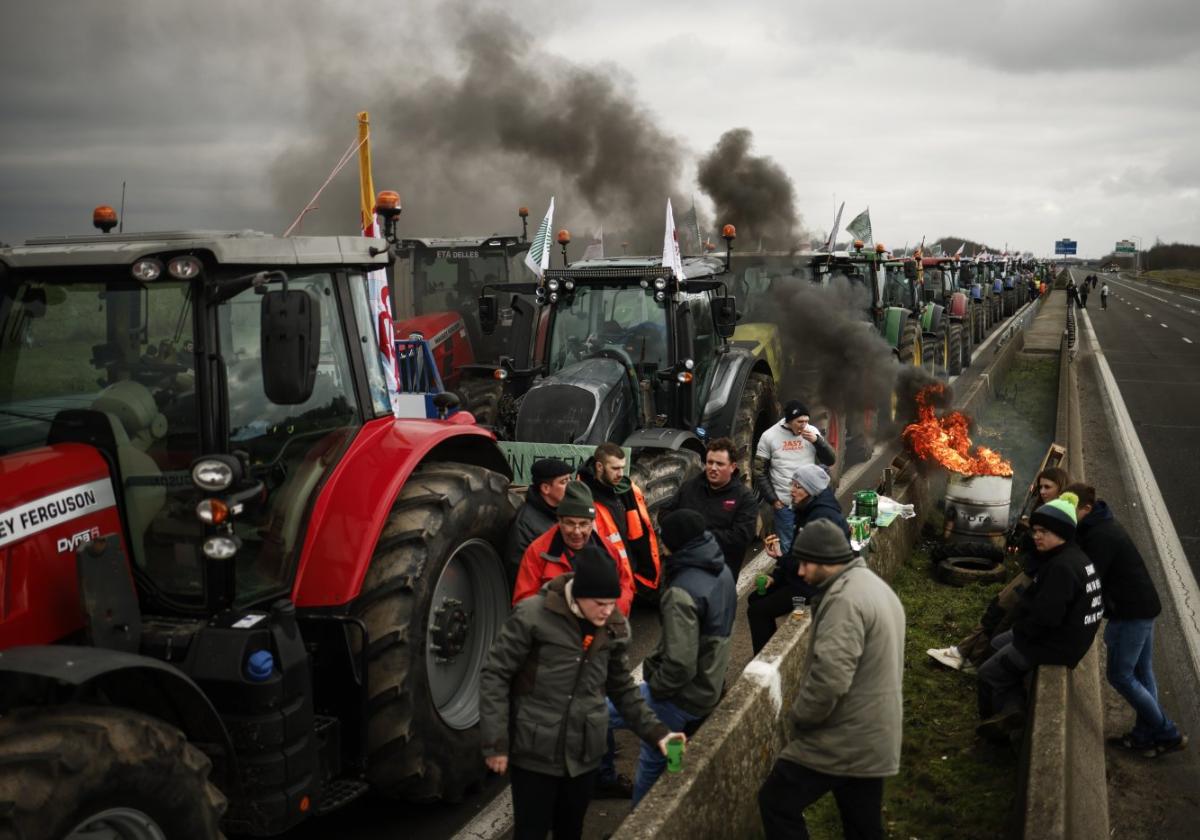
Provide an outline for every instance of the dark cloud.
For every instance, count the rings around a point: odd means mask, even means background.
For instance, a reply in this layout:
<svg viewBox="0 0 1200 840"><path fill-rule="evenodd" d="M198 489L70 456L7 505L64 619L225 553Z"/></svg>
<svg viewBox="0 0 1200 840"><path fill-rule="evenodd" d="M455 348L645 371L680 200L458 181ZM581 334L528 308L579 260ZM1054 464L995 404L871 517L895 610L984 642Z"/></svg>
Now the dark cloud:
<svg viewBox="0 0 1200 840"><path fill-rule="evenodd" d="M715 205L717 224L732 223L739 229L740 235L765 247L788 248L794 246L800 225L795 206L795 191L791 180L781 166L769 157L750 155L753 133L745 127L726 131L712 150L699 161L697 181Z"/></svg>

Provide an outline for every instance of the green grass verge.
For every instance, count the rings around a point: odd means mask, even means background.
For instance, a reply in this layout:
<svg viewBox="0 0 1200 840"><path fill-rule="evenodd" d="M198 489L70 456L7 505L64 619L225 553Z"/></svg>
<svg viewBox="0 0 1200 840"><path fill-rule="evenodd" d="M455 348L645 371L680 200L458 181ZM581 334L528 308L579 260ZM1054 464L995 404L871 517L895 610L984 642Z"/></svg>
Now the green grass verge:
<svg viewBox="0 0 1200 840"><path fill-rule="evenodd" d="M1200 271L1184 269L1168 269L1166 270L1154 270L1145 272L1143 276L1150 279L1190 288L1200 289Z"/></svg>
<svg viewBox="0 0 1200 840"><path fill-rule="evenodd" d="M942 585L933 580L927 552L916 551L891 583L905 606L907 618L904 687L905 721L900 775L885 782L884 829L889 838L958 838L995 838L1004 837L1018 785L1018 757L1012 749L996 747L978 738L974 732L978 721L974 677L941 667L924 652L929 648L946 647L969 633L1001 585L956 588ZM826 796L805 812L812 837L821 840L843 836L834 798Z"/></svg>

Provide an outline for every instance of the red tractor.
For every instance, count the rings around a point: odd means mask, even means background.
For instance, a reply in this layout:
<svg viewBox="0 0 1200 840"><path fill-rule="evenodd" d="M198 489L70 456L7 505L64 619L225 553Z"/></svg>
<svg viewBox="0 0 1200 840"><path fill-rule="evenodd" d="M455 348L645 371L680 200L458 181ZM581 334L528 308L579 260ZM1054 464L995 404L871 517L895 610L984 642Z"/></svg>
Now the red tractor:
<svg viewBox="0 0 1200 840"><path fill-rule="evenodd" d="M479 667L509 608L510 580L497 548L512 517L508 467L492 437L438 389L426 343L397 341L402 395L415 417L394 416L371 304L368 272L387 266L392 248L382 240L359 237L275 237L244 232L103 235L44 239L0 250L0 835L26 838L155 837L215 838L221 831L270 836L351 801L369 787L408 800L455 799L482 776L477 720Z"/></svg>

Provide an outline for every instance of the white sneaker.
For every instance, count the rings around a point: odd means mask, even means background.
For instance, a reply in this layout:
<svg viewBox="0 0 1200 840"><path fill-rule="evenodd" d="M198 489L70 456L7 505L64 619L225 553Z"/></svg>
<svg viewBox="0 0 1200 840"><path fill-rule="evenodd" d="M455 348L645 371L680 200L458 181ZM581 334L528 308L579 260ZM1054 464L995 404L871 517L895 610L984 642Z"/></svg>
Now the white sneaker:
<svg viewBox="0 0 1200 840"><path fill-rule="evenodd" d="M962 670L966 661L956 646L952 646L944 649L928 649L927 654L943 665L956 670Z"/></svg>

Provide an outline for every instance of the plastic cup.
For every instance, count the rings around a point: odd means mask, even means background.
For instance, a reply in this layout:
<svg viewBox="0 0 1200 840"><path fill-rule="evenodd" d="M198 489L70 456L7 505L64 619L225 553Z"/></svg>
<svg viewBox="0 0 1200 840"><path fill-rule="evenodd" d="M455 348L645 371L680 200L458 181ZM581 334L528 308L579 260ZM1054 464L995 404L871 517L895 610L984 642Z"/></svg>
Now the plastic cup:
<svg viewBox="0 0 1200 840"><path fill-rule="evenodd" d="M756 576L755 581L756 590L757 594L761 596L766 594L769 579L768 575L760 573Z"/></svg>
<svg viewBox="0 0 1200 840"><path fill-rule="evenodd" d="M667 771L673 773L677 773L682 771L684 742L680 738L674 737L667 742Z"/></svg>
<svg viewBox="0 0 1200 840"><path fill-rule="evenodd" d="M808 614L809 608L807 600L804 596L792 596L792 610L791 619L798 620Z"/></svg>

